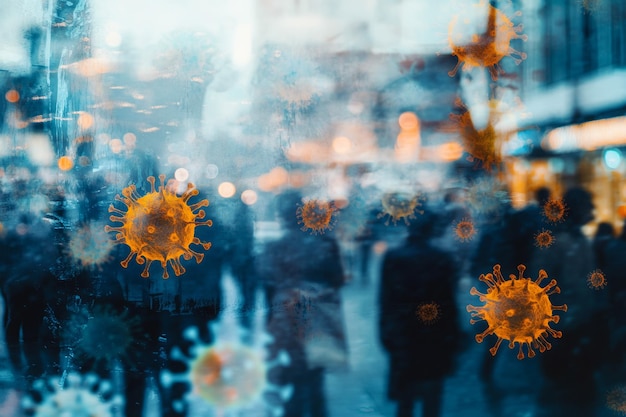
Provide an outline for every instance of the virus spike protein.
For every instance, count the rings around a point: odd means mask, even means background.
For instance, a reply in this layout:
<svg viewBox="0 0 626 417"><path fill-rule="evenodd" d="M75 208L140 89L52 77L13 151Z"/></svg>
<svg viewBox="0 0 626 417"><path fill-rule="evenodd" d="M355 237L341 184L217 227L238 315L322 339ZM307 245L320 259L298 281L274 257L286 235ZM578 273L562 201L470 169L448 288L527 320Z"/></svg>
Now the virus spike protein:
<svg viewBox="0 0 626 417"><path fill-rule="evenodd" d="M212 220L197 221L205 217L205 212L199 208L209 206L207 198L189 206L188 200L199 193L192 183L188 183L187 189L180 198L164 186L165 175L159 175L160 185L157 190L155 186L155 179L152 175L146 179L151 184L151 191L143 196L138 195L135 185L130 185L122 190L122 197L116 195L115 199L128 207L125 212L110 205L109 212L116 214L109 217L112 222L123 223L118 227L105 226L106 232L116 232L116 243L123 243L129 246L130 254L120 263L125 269L134 256L138 265L146 264L140 276L145 278L149 276L149 268L153 261L159 261L164 271L163 278L169 278L167 263L169 262L176 276L184 274L185 270L180 261L180 255L187 261L194 257L197 263L201 262L204 255L189 248L191 244L200 244L206 251L211 247L211 243L201 241L194 236L195 228L202 225L211 226Z"/></svg>
<svg viewBox="0 0 626 417"><path fill-rule="evenodd" d="M473 286L470 291L470 295L478 295L484 305L479 307L468 305L466 310L471 313L471 324L481 321L487 321L489 327L481 333L477 334L475 338L478 343L482 343L486 336L494 334L499 338L490 351L494 357L503 340L509 340L509 348L513 349L515 343L519 343L518 359L524 359L522 345L527 345L528 357L535 357L533 348L538 348L540 352L551 349L551 345L546 338L546 334L558 339L562 336L561 332L550 328L550 322L558 323L560 317L552 314L554 310L567 311L567 305L556 306L550 303L549 295L561 292L554 278L544 287L539 287L540 282L549 276L543 269L539 271L538 278L534 281L523 276L526 268L523 264L518 266L519 276L511 274L509 280L504 280L501 272L500 265L493 266L493 273L481 274L479 280L487 284L488 289L486 294L481 293Z"/></svg>

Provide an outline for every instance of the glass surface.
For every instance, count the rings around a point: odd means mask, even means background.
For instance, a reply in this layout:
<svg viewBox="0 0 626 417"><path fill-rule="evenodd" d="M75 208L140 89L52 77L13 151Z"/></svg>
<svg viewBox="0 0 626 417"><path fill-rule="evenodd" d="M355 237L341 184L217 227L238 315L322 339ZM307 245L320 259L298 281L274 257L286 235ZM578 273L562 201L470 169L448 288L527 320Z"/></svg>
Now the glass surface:
<svg viewBox="0 0 626 417"><path fill-rule="evenodd" d="M51 417L261 416L312 417L375 416L473 417L611 416L626 411L626 263L626 109L626 4L621 0L343 0L235 0L224 2L200 0L0 0L0 357L0 415Z"/></svg>

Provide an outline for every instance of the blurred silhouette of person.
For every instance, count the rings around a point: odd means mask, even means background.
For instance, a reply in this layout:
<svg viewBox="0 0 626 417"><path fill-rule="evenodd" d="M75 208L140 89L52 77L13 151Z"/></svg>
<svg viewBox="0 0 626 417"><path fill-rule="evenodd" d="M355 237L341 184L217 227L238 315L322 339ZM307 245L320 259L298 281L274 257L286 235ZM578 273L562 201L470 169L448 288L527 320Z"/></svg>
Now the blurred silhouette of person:
<svg viewBox="0 0 626 417"><path fill-rule="evenodd" d="M16 213L19 218L15 228L7 231L1 243L2 261L5 270L2 282L2 293L5 298L4 325L4 332L8 350L9 361L18 377L29 386L35 380L42 377L49 366L42 348L49 345L48 341L42 339L44 320L48 298L52 292L54 277L51 271L56 255L55 247L50 245L52 231L48 224L36 216L24 213L20 215Z"/></svg>
<svg viewBox="0 0 626 417"><path fill-rule="evenodd" d="M224 199L218 199L216 206L224 205L219 211L222 215L217 219L224 233L220 238L220 245L224 245L224 266L229 267L231 274L239 288L240 295L242 299L241 306L239 313L241 324L250 331L256 302L257 280L253 253L254 243L254 220L250 207L238 198Z"/></svg>
<svg viewBox="0 0 626 417"><path fill-rule="evenodd" d="M551 192L549 188L545 187L540 187L535 192L535 200L519 210L513 212L510 217L507 234L512 243L511 260L510 265L515 267L520 264L529 265L535 246L535 235L541 231L546 225L543 213L544 204L550 199Z"/></svg>
<svg viewBox="0 0 626 417"><path fill-rule="evenodd" d="M274 338L274 342L270 347L270 358L283 349L290 355L290 365L280 369L278 385L293 385L293 394L284 407L284 417L324 417L328 415L324 385L324 375L327 370L347 366L347 350L339 289L345 283L338 243L329 235L313 235L300 229L296 215L297 206L302 204L301 195L295 191L287 191L277 197L278 216L285 234L279 239L268 243L258 258L258 271L264 283L272 289L270 295L271 316L268 320L267 330Z"/></svg>
<svg viewBox="0 0 626 417"><path fill-rule="evenodd" d="M606 290L608 294L609 310L608 314L609 318L610 347L610 360L613 365L614 373L621 379L624 370L626 370L626 259L624 255L626 252L626 219L624 219L621 232L616 238L607 242L604 248L604 262L603 271L607 280L607 285Z"/></svg>
<svg viewBox="0 0 626 417"><path fill-rule="evenodd" d="M604 271L606 267L607 263L606 249L608 244L615 238L615 231L613 225L608 222L602 222L598 224L593 240L592 246L597 268L598 268Z"/></svg>
<svg viewBox="0 0 626 417"><path fill-rule="evenodd" d="M172 350L178 348L186 357L191 357L193 342L184 337L184 331L192 327L197 329L200 342L204 345L212 345L215 341L215 336L209 324L218 319L221 311L222 301L221 279L222 275L221 265L222 255L218 248L224 237L218 234L222 230L219 225L220 220L214 216L214 198L200 189L198 194L189 203L195 203L207 198L210 206L203 208L206 214L203 220L211 219L213 223L212 227L204 226L197 226L194 235L203 242L210 242L212 246L208 250L191 248L205 255L199 264L193 259L182 264L185 269L184 275L160 281L158 287L159 298L166 300L173 299L173 306L165 305L153 305L152 310L160 317L159 344L159 366L172 372L182 372L189 371L187 363L172 357ZM171 385L165 385L159 376L156 381L161 397L161 417L186 417L189 411L183 398L191 388L187 383L176 382ZM171 182L172 192L177 188L177 182ZM186 183L181 184L186 190Z"/></svg>
<svg viewBox="0 0 626 417"><path fill-rule="evenodd" d="M379 229L381 222L378 216L382 209L371 209L367 211L367 216L363 225L359 230L359 233L354 237L357 244L358 252L358 273L362 284L365 288L371 283L370 266L372 257L372 253L374 246L380 237Z"/></svg>
<svg viewBox="0 0 626 417"><path fill-rule="evenodd" d="M587 284L587 276L595 267L594 255L589 240L582 232L582 227L593 220L593 206L591 194L579 186L567 190L563 196L562 201L567 209L566 216L563 222L554 225L554 242L549 248L535 249L529 270L529 274L537 274L539 269L544 269L550 278L556 278L561 292L554 304L567 303L568 311L562 315L556 329L563 332L563 338L550 341L553 348L540 355L542 369L547 378L544 379L546 386L541 392L540 400L545 404L541 411L551 416L592 415L596 389L594 379L597 366L601 363L608 341L605 312L606 304L603 293L589 288Z"/></svg>
<svg viewBox="0 0 626 417"><path fill-rule="evenodd" d="M480 237L470 260L469 271L472 279L478 279L479 275L491 272L495 264L500 264L503 271L515 271L517 266L515 262L516 256L516 241L512 238L511 223L514 211L508 200L500 202L498 209L487 215L477 227L479 231ZM496 361L488 350L484 350L480 371L480 378L487 379L492 377Z"/></svg>
<svg viewBox="0 0 626 417"><path fill-rule="evenodd" d="M432 239L437 237L444 231L432 209L427 207L424 213L411 222L407 239L404 245L387 253L384 259L381 279L379 333L382 345L390 359L388 386L388 397L398 403L397 417L413 417L415 401L422 401L422 417L437 417L442 415L441 411L444 380L454 369L458 343L461 336L455 297L455 287L459 270L451 254L433 245Z"/></svg>

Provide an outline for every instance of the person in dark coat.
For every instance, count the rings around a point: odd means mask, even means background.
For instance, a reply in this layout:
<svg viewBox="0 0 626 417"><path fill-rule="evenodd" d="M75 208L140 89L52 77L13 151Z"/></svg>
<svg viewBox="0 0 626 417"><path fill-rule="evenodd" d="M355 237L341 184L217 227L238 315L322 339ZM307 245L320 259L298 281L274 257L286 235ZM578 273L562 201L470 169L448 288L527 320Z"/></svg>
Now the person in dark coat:
<svg viewBox="0 0 626 417"><path fill-rule="evenodd" d="M300 229L295 212L303 200L298 192L290 191L278 196L278 212L285 234L276 241L268 243L258 258L258 271L265 285L272 289L270 295L271 314L268 319L267 330L274 338L274 343L269 348L270 357L275 357L281 349L289 354L290 364L280 369L280 376L277 385L291 385L294 393L284 406L284 417L326 417L328 413L324 389L324 375L326 371L345 364L347 360L347 350L339 290L345 281L337 241L328 235L313 235Z"/></svg>
<svg viewBox="0 0 626 417"><path fill-rule="evenodd" d="M50 271L56 255L55 248L49 245L52 233L49 226L43 220L24 214L15 229L7 232L1 242L3 257L11 256L10 260L6 259L5 270L2 285L2 292L5 299L4 324L4 332L8 349L8 356L16 376L25 378L28 383L42 377L46 371L47 365L42 348L42 344L47 346L47 342L41 339L48 297L54 282L54 277Z"/></svg>
<svg viewBox="0 0 626 417"><path fill-rule="evenodd" d="M388 386L388 397L398 403L397 417L412 417L415 400L423 401L423 417L437 417L441 415L441 409L444 380L454 369L458 342L461 336L455 294L455 285L459 270L451 254L435 247L431 241L443 231L431 209L426 209L424 213L411 223L406 243L402 247L389 251L384 258L381 278L379 334L383 348L389 354L390 364Z"/></svg>

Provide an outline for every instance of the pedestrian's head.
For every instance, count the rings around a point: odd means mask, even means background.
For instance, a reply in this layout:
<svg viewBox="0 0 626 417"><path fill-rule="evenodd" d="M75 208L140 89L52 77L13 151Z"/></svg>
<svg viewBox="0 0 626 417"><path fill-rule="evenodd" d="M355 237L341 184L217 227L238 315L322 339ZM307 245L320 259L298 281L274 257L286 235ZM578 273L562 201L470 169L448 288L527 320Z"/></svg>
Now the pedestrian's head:
<svg viewBox="0 0 626 417"><path fill-rule="evenodd" d="M563 197L563 201L568 211L566 221L570 226L582 226L593 220L593 214L594 206L592 200L592 195L587 191L581 187L573 187L566 191Z"/></svg>
<svg viewBox="0 0 626 417"><path fill-rule="evenodd" d="M540 206L544 206L546 202L550 200L551 194L551 192L549 188L545 186L542 186L535 191L535 197L537 202Z"/></svg>
<svg viewBox="0 0 626 417"><path fill-rule="evenodd" d="M298 225L297 210L302 203L302 196L300 192L296 190L287 190L277 196L276 205L276 210L279 220L283 226L289 229L294 229L299 227Z"/></svg>
<svg viewBox="0 0 626 417"><path fill-rule="evenodd" d="M423 241L439 236L442 230L443 216L438 215L433 209L432 207L425 207L422 214L416 213L416 219L411 219L408 228L408 239L415 242L416 240Z"/></svg>
<svg viewBox="0 0 626 417"><path fill-rule="evenodd" d="M615 231L612 223L606 222L602 222L598 224L598 225L595 236L598 237L612 237L615 235Z"/></svg>

